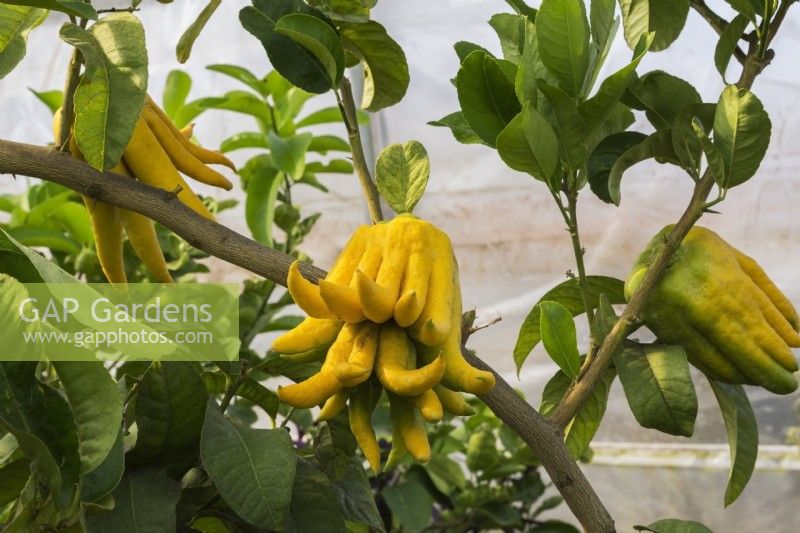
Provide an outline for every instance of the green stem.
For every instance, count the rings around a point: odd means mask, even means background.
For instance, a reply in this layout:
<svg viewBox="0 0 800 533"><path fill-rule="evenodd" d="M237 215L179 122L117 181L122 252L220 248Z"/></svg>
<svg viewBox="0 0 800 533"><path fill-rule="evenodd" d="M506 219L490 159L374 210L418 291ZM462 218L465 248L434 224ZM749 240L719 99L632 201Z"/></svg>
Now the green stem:
<svg viewBox="0 0 800 533"><path fill-rule="evenodd" d="M61 151L68 151L69 147L69 139L72 132L72 126L75 117L74 110L74 95L80 80L80 73L82 61L82 57L78 49L74 47L69 63L65 82L63 102L60 113L60 125L59 138L55 139L56 147Z"/></svg>
<svg viewBox="0 0 800 533"><path fill-rule="evenodd" d="M378 191L371 176L365 155L359 129L357 113L350 82L347 78L343 77L340 83L339 90L336 94L340 110L348 132L348 137L351 147L353 163L363 191L373 225L383 220Z"/></svg>
<svg viewBox="0 0 800 533"><path fill-rule="evenodd" d="M593 307L590 300L588 283L585 269L584 258L585 251L581 244L578 225L577 214L577 201L578 195L577 191L573 190L567 194L567 202L568 227L573 247L578 274L578 282L589 326L591 339L590 344L593 347L596 341Z"/></svg>

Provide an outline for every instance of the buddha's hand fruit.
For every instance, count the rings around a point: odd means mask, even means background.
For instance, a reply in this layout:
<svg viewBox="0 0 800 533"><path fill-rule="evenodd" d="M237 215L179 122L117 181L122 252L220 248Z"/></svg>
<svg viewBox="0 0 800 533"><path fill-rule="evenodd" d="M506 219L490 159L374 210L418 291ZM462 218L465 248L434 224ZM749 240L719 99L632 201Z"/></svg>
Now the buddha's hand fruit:
<svg viewBox="0 0 800 533"><path fill-rule="evenodd" d="M681 345L686 351L691 363L711 378L726 382L758 385L778 394L788 394L797 389L798 383L793 373L799 369L791 347L800 347L799 321L797 311L756 262L731 246L715 233L705 228L695 226L687 235L647 302L641 315L644 322L663 342ZM639 258L625 285L625 298L630 299L640 284L658 248L663 245L672 226L668 226L655 236Z"/></svg>
<svg viewBox="0 0 800 533"><path fill-rule="evenodd" d="M183 179L180 172L204 183L229 190L232 185L228 179L205 165L211 163L224 165L235 170L233 163L220 153L205 149L190 142L192 128L178 130L167 116L148 96L144 108L121 160L111 171L122 176L131 177L148 184L175 193L180 201L204 217L214 219L212 215ZM123 257L123 239L126 232L135 253L157 281L168 283L172 280L157 237L153 222L142 215L84 197L92 223L99 262L106 277L111 283L123 284L127 282ZM71 134L69 142L70 153L76 158L83 160L83 156L75 140L75 136ZM53 127L55 138L59 139L61 114L59 109L55 114Z"/></svg>
<svg viewBox="0 0 800 533"><path fill-rule="evenodd" d="M452 309L456 289L452 281L457 268L448 236L430 223L409 215L399 215L390 221L371 226L362 226L354 234L337 259L327 277L316 285L304 278L295 264L290 271L288 283L291 294L302 309L314 318L338 318L349 323L356 323L367 320L380 324L393 319L399 326L406 328L415 340L429 346L439 345L446 339L451 329Z"/></svg>

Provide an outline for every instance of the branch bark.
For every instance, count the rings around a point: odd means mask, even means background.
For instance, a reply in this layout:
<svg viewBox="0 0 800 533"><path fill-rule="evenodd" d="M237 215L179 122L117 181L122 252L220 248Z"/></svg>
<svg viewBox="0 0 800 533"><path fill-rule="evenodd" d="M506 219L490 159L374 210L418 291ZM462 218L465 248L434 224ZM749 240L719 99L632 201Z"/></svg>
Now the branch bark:
<svg viewBox="0 0 800 533"><path fill-rule="evenodd" d="M194 247L285 286L288 269L295 258L264 246L217 223L203 218L177 200L172 193L148 186L138 181L108 172L101 172L57 150L0 139L0 173L24 175L60 184L90 198L140 213L160 223L183 238ZM538 458L580 523L589 532L606 533L614 531L613 520L565 446L560 429L545 419L516 393L495 371L477 357L467 354L470 364L492 371L497 379L496 387L481 398L491 410L524 440ZM306 264L302 268L304 276L315 282L327 274L315 267Z"/></svg>

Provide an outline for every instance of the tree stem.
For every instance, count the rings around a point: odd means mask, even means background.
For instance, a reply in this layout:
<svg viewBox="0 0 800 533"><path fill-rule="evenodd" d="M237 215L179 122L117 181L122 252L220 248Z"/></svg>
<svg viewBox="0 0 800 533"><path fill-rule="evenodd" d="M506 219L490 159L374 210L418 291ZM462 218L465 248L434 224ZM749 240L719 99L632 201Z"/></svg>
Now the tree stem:
<svg viewBox="0 0 800 533"><path fill-rule="evenodd" d="M346 77L342 77L337 94L337 98L341 113L347 129L353 164L360 182L367 205L372 223L375 224L383 220L378 191L371 176L364 152L358 121L357 109L354 100L351 84Z"/></svg>
<svg viewBox="0 0 800 533"><path fill-rule="evenodd" d="M596 333L594 323L593 305L590 301L588 285L584 261L584 250L581 244L577 216L577 199L578 195L576 191L571 191L567 196L568 229L570 234L574 252L578 274L578 282L588 322L591 338L591 345L596 341Z"/></svg>
<svg viewBox="0 0 800 533"><path fill-rule="evenodd" d="M75 116L74 111L74 95L79 82L82 59L80 52L77 48L74 48L68 66L63 95L63 100L60 115L60 125L59 138L55 140L56 145L60 151L68 151L69 147L69 141Z"/></svg>

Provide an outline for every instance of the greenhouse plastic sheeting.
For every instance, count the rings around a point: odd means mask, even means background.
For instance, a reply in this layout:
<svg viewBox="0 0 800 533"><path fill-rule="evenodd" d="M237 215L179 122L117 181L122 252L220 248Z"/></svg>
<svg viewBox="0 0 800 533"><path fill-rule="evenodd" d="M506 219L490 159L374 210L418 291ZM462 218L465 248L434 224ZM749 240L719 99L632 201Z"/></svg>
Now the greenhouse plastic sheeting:
<svg viewBox="0 0 800 533"><path fill-rule="evenodd" d="M377 115L368 131L368 152L390 143L418 139L425 144L432 161L428 192L415 212L439 225L451 235L460 265L465 306L477 308L478 324L500 316L503 320L473 335L469 345L537 406L543 386L556 369L539 346L530 356L517 379L512 354L519 327L532 305L574 267L571 243L560 216L544 186L527 175L505 168L494 150L482 146L457 144L447 129L425 125L457 109L456 91L450 82L459 65L451 44L459 40L474 41L499 54L499 44L487 21L493 13L509 10L501 0L381 0L374 14L407 52L412 82L403 102ZM753 87L771 116L773 133L768 153L755 179L730 191L718 214L705 215L700 223L718 231L731 243L756 258L796 305L800 305L800 216L796 207L800 204L800 79L796 55L800 45L800 17L790 14L774 44L776 58ZM607 468L600 462L588 469L602 496L615 503L611 509L621 527L668 515L701 518L721 531L752 530L758 527L780 531L761 498L779 501L798 495L799 472L756 472L753 483L727 513L721 510L726 470L661 469ZM693 182L676 167L649 162L634 166L623 178L621 207L603 204L586 189L581 196L579 215L587 272L624 278L637 255L655 232L679 217L690 196ZM235 81L203 68L213 63L237 63L263 75L269 69L260 43L239 27L237 12L245 2L224 2L210 23L214 30L201 35L187 64L179 66L173 55L179 32L191 22L206 2L183 0L167 6L145 1L139 14L146 26L150 61L150 91L158 101L168 72L177 67L189 72L194 81L191 98L216 95L237 88ZM61 88L70 51L66 45L54 45L63 16L55 13L30 35L28 56L0 85L0 138L44 144L51 139L49 111L27 91ZM323 212L323 217L303 247L323 268L330 265L351 231L368 219L355 178L332 174L322 180L333 190L327 195L308 189L298 198L304 213ZM707 101L715 101L724 86L712 63L716 37L697 14L691 11L684 33L668 51L646 55L638 72L661 69L688 79ZM617 442L725 443L725 432L713 397L702 375L694 374L701 401L697 434L690 441L637 428L617 383L597 439ZM749 392L758 417L762 444L782 444L786 427L794 422L791 406L795 396L779 397L751 388ZM248 117L214 110L197 119L196 136L212 148L233 132L256 129ZM619 31L602 76L629 62L631 53ZM215 263L214 279L242 280L247 274L234 266ZM222 216L220 221L244 233L246 229L241 207ZM24 181L5 178L0 185L1 192L21 191ZM667 506L642 512L639 501L669 501ZM708 2L727 17L731 12L727 4L719 0ZM313 106L335 105L332 95L315 100ZM650 127L640 116L634 127L646 133ZM244 161L247 153L236 153L238 163Z"/></svg>

